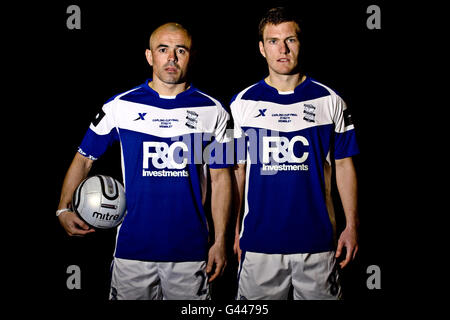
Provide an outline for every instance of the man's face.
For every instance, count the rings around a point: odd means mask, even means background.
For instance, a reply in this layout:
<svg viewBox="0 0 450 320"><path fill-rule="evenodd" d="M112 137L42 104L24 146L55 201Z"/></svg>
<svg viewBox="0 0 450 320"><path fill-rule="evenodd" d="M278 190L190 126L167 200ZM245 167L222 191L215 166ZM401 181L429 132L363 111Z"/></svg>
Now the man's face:
<svg viewBox="0 0 450 320"><path fill-rule="evenodd" d="M156 77L163 82L169 84L177 84L185 82L190 56L191 40L189 36L182 30L166 28L158 31L152 35L150 43L150 50L146 49L146 55L148 63L153 67L153 76Z"/></svg>
<svg viewBox="0 0 450 320"><path fill-rule="evenodd" d="M281 75L289 75L298 72L297 68L300 48L300 44L297 33L298 29L296 22L285 22L277 25L271 24L267 24L264 29L263 36L263 41L258 42L261 54L266 58L269 68L271 71Z"/></svg>

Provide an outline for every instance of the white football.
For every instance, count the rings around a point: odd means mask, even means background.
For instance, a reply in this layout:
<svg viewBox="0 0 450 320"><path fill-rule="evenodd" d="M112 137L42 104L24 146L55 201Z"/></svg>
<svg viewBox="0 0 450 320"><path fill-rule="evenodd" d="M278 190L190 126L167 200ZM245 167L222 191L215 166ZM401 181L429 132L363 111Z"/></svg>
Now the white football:
<svg viewBox="0 0 450 320"><path fill-rule="evenodd" d="M121 183L112 177L101 175L96 175L83 180L74 192L72 200L72 208L86 223L95 228L108 229L116 227L122 222L126 214L126 205L125 190Z"/></svg>

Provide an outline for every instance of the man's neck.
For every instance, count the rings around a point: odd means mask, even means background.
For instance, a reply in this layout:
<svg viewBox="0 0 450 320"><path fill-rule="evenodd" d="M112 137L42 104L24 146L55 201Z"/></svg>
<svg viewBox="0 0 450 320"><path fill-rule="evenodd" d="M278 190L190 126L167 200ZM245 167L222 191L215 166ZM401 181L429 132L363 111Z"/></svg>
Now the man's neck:
<svg viewBox="0 0 450 320"><path fill-rule="evenodd" d="M156 77L154 77L152 81L148 83L149 87L151 88L155 91L161 96L175 96L182 92L183 92L189 88L189 86L186 82L174 84L169 84L162 81Z"/></svg>
<svg viewBox="0 0 450 320"><path fill-rule="evenodd" d="M295 88L306 79L306 76L299 73L291 75L281 75L270 72L269 76L265 79L266 83L271 86L275 88L279 91L284 92L294 91Z"/></svg>

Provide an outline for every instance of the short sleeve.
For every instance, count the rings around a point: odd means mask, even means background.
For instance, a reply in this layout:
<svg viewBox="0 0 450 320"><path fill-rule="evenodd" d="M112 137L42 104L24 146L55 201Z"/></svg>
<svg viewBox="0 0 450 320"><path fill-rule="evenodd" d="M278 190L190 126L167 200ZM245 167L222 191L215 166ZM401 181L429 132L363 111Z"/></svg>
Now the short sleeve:
<svg viewBox="0 0 450 320"><path fill-rule="evenodd" d="M334 151L334 159L341 159L359 154L359 149L356 137L355 130L350 111L347 107L346 103L338 96L336 96L335 109L334 119L333 119L335 128Z"/></svg>
<svg viewBox="0 0 450 320"><path fill-rule="evenodd" d="M114 100L104 105L90 125L77 151L84 156L93 160L97 160L107 149L112 144L119 139L117 128L114 120L113 111Z"/></svg>
<svg viewBox="0 0 450 320"><path fill-rule="evenodd" d="M215 129L214 134L214 138L212 142L208 147L208 153L207 163L211 169L217 169L229 167L233 165L234 161L233 151L230 147L230 143L232 143L232 134L231 119L230 115L220 103L217 107L218 109L217 120Z"/></svg>
<svg viewBox="0 0 450 320"><path fill-rule="evenodd" d="M235 163L242 164L246 162L247 151L247 143L246 136L242 128L241 124L243 123L242 114L242 109L241 100L234 98L231 103L230 109L231 109L233 124L233 140L234 147Z"/></svg>

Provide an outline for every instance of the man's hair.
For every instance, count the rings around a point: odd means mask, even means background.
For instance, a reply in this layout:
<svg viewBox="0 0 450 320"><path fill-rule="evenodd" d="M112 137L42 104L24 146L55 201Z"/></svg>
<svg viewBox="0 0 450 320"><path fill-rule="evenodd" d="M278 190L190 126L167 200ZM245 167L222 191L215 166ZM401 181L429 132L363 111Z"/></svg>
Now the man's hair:
<svg viewBox="0 0 450 320"><path fill-rule="evenodd" d="M269 24L278 25L285 22L294 22L298 25L297 35L300 36L300 32L301 30L300 26L301 22L291 11L284 7L277 7L271 9L267 11L260 21L259 26L259 40L263 41L263 33L266 25Z"/></svg>

